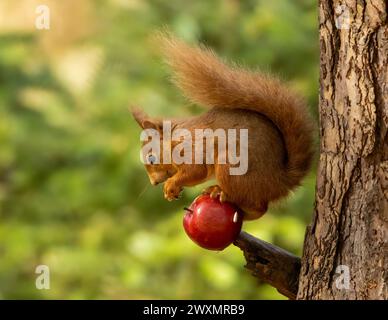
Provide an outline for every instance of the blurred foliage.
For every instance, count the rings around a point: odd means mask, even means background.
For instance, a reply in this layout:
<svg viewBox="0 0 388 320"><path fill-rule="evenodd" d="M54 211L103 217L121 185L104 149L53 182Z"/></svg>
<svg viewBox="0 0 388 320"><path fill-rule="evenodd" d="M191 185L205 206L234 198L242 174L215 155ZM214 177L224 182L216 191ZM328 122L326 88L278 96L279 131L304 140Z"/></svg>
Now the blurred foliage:
<svg viewBox="0 0 388 320"><path fill-rule="evenodd" d="M191 202L203 186L185 190L182 200L170 203L163 199L161 187L151 187L139 159L139 129L126 110L129 104L140 105L151 114L185 116L202 111L201 107L189 105L168 79L169 74L149 37L154 31L166 26L189 42L204 41L222 55L248 66L278 73L306 96L314 113L317 105L318 53L316 2L311 0L278 1L230 0L201 1L123 0L46 0L0 0L0 298L65 299L157 299L161 298L206 299L273 299L284 298L268 285L259 284L244 268L244 259L238 248L232 246L221 252L206 251L193 244L186 236L182 227L183 207ZM245 224L244 229L263 239L281 246L297 254L301 254L305 226L309 221L313 206L314 178L312 173L301 188L259 220ZM35 30L35 6L43 2L51 8L51 30ZM51 274L51 290L35 289L35 267L41 264L49 265Z"/></svg>

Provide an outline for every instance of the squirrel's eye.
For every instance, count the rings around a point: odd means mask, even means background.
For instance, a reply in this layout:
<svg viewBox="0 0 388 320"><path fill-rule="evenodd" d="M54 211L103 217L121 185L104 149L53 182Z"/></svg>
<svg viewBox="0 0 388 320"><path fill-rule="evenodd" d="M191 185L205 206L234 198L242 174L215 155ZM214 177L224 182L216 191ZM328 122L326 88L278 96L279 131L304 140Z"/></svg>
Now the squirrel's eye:
<svg viewBox="0 0 388 320"><path fill-rule="evenodd" d="M149 164L153 165L156 161L156 157L155 156L151 154L151 155L148 156L148 160Z"/></svg>

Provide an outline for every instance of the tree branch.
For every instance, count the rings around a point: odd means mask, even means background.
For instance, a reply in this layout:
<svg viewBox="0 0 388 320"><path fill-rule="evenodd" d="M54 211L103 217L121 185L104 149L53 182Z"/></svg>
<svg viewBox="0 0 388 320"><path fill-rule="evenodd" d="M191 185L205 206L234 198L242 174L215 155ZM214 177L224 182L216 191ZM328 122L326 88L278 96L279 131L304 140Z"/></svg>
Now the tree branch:
<svg viewBox="0 0 388 320"><path fill-rule="evenodd" d="M293 300L296 299L298 288L298 281L301 264L300 258L288 252L283 249L266 242L262 240L258 239L247 233L242 231L234 243L238 247L244 252L244 256L247 262L245 267L251 271L252 275L269 284L276 288L280 293Z"/></svg>

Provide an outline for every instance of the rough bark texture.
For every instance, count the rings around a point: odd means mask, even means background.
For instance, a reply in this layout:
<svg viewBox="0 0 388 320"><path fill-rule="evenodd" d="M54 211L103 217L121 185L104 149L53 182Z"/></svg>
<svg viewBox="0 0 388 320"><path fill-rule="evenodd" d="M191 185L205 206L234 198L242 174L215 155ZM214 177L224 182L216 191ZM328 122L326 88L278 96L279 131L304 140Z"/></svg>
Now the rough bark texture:
<svg viewBox="0 0 388 320"><path fill-rule="evenodd" d="M388 47L387 6L386 0L357 0L338 1L321 0L319 4L321 60L320 89L320 159L317 177L315 214L312 224L307 228L299 284L298 299L388 299L387 279L388 275L388 248L387 244L388 214ZM338 286L336 268L341 265L349 267L349 288ZM344 9L349 16L349 28L341 24L340 19Z"/></svg>
<svg viewBox="0 0 388 320"><path fill-rule="evenodd" d="M280 293L291 299L295 299L298 291L298 279L300 268L300 258L280 248L252 236L245 232L241 232L234 244L240 248L244 253L245 258L247 262L246 268L251 271L252 275L269 284L276 288Z"/></svg>

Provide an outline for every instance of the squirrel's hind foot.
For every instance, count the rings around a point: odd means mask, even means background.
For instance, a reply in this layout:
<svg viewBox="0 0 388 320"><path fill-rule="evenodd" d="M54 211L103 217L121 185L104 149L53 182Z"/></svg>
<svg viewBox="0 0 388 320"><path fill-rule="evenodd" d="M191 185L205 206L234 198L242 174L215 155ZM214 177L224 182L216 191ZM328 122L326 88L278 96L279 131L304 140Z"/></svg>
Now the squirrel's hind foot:
<svg viewBox="0 0 388 320"><path fill-rule="evenodd" d="M254 220L258 219L266 213L268 209L268 202L261 202L260 206L255 206L255 208L239 208L242 210L243 214L243 218L245 221ZM215 198L219 197L219 199L221 203L225 202L229 202L233 203L228 197L224 191L223 191L219 185L214 185L204 189L201 194L208 194L211 198Z"/></svg>
<svg viewBox="0 0 388 320"><path fill-rule="evenodd" d="M203 194L209 194L211 198L215 198L219 197L219 199L221 203L229 201L228 200L228 198L225 192L217 185L214 185L207 188L202 191Z"/></svg>

